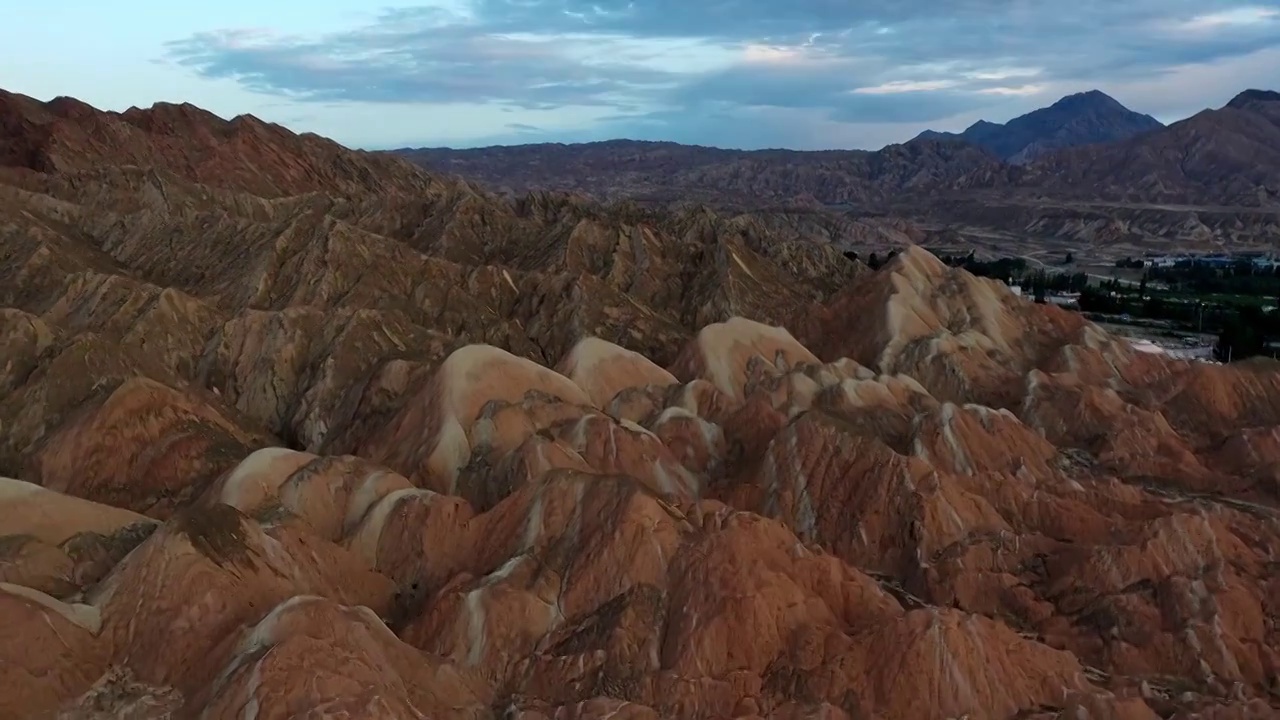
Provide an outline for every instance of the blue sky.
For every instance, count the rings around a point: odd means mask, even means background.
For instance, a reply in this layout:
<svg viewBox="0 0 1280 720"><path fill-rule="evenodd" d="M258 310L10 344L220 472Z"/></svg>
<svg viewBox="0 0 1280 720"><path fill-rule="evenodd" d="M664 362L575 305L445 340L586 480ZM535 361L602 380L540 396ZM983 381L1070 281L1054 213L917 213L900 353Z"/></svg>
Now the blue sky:
<svg viewBox="0 0 1280 720"><path fill-rule="evenodd" d="M907 140L925 128L959 131L980 117L1000 122L1074 92L1098 87L1135 109L1169 122L1224 103L1245 87L1280 88L1280 0L1225 2L1206 0L530 0L436 0L369 5L351 0L227 0L210 4L149 0L49 0L7 6L0 28L0 87L44 99L70 94L106 110L165 101L190 101L227 118L244 112L363 148L597 140L618 137L671 140L728 147L873 148Z"/></svg>

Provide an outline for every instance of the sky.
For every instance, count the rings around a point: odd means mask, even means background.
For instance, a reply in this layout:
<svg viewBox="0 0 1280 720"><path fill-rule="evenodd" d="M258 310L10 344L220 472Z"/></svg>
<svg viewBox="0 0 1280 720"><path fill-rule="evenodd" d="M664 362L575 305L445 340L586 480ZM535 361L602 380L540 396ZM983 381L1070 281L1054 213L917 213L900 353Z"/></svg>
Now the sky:
<svg viewBox="0 0 1280 720"><path fill-rule="evenodd" d="M36 3L6 3L0 28L0 88L46 100L66 94L111 111L160 101L190 102L228 118L244 113L364 149L590 141L627 137L739 148L876 148L910 139L924 129L959 131L979 119L1002 122L1074 92L1098 88L1133 109L1170 122L1225 103L1243 88L1280 89L1280 0L715 0L423 0L374 4L349 0L226 0L214 3L149 0L46 0Z"/></svg>

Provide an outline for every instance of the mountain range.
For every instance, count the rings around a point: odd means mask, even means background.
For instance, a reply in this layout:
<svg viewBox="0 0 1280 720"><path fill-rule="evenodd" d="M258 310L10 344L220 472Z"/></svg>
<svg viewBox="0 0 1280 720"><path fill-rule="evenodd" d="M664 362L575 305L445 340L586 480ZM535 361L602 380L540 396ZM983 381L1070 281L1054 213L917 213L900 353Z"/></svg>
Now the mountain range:
<svg viewBox="0 0 1280 720"><path fill-rule="evenodd" d="M1225 106L1161 127L1097 92L1079 94L1003 125L983 124L969 136L981 136L990 148L959 138L922 137L877 151L742 151L664 143L621 140L583 144L544 144L468 149L407 149L391 152L432 170L461 176L511 197L532 190L562 190L607 202L627 202L675 210L700 205L725 213L750 213L777 228L858 251L884 251L905 242L928 242L1004 255L1064 256L1068 251L1101 263L1149 252L1241 250L1271 251L1280 232L1280 103L1274 91L1245 90Z"/></svg>
<svg viewBox="0 0 1280 720"><path fill-rule="evenodd" d="M1102 193L1106 198L1133 202L1186 203L1272 207L1280 203L1280 92L1251 90L1240 93L1221 109L1207 110L1157 131L1146 133L1118 143L1084 146L1047 154L1028 168L1027 174L1015 181L1020 185L1078 197Z"/></svg>
<svg viewBox="0 0 1280 720"><path fill-rule="evenodd" d="M1154 118L1132 111L1101 91L1094 90L1064 97L1052 105L1013 119L1003 124L979 121L959 134L930 131L922 132L916 139L960 140L988 150L998 157L1012 164L1025 164L1051 151L1085 145L1122 141L1165 126Z"/></svg>
<svg viewBox="0 0 1280 720"><path fill-rule="evenodd" d="M724 207L746 207L808 199L821 205L874 204L918 200L926 204L941 195L988 189L1008 197L1197 205L1274 207L1280 203L1280 130L1276 93L1250 90L1240 94L1223 108L1205 111L1165 127L1147 116L1135 114L1098 91L1067 97L1052 106L1000 125L982 122L956 137L936 132L877 151L737 151L664 143L617 141L574 145L546 144L465 149L403 149L394 152L430 168L459 174L493 187L521 191L536 188L570 189L606 199L627 197L662 202L690 199Z"/></svg>
<svg viewBox="0 0 1280 720"><path fill-rule="evenodd" d="M152 720L310 717L564 720L837 720L1267 718L1280 711L1280 376L1272 363L1196 364L1142 351L1078 314L1018 297L1002 283L972 276L911 243L875 272L789 225L797 214L658 207L547 190L507 196L386 154L359 152L244 115L228 121L185 103L107 113L66 97L46 102L0 92L0 697L0 717ZM906 189L955 180L905 175L914 151L902 149L894 167L861 167ZM924 142L929 154L977 152Z"/></svg>

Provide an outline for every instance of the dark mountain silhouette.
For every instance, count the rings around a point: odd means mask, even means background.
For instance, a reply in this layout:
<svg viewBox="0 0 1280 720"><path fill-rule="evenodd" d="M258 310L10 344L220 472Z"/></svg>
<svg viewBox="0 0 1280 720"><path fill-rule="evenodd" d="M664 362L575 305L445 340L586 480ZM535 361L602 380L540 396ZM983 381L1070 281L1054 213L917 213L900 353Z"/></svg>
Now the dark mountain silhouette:
<svg viewBox="0 0 1280 720"><path fill-rule="evenodd" d="M719 207L747 209L810 198L824 205L881 203L905 193L927 192L959 182L990 182L985 173L1000 173L1007 167L984 149L954 142L918 141L889 146L874 152L859 150L804 151L781 149L744 151L662 142L614 140L579 144L552 143L467 149L427 148L390 151L435 171L460 175L494 188L522 192L538 188L580 192L600 198L658 202L699 201Z"/></svg>
<svg viewBox="0 0 1280 720"><path fill-rule="evenodd" d="M1239 109L1256 109L1258 103L1267 103L1280 102L1280 92L1266 90L1250 89L1242 92L1226 105L1229 107Z"/></svg>
<svg viewBox="0 0 1280 720"><path fill-rule="evenodd" d="M1010 163L1023 164L1051 151L1085 145L1120 141L1163 127L1162 123L1147 115L1134 112L1101 91L1094 90L1067 96L1048 107L1040 109L1001 124L980 120L962 133L926 131L916 139L960 140L982 147Z"/></svg>
<svg viewBox="0 0 1280 720"><path fill-rule="evenodd" d="M644 202L700 202L714 207L747 210L801 202L834 207L882 208L887 203L908 206L938 220L933 210L953 199L962 204L975 201L1004 208L1008 199L1040 206L1047 201L1269 207L1280 201L1280 92L1247 89L1219 110L1207 110L1166 127L1150 117L1134 113L1099 91L1078 94L1002 125L979 121L964 134L983 141L959 142L936 132L876 151L844 150L816 151L776 150L749 151L627 140L582 144L546 144L465 149L429 148L391 151L430 169L457 174L490 187L519 192L538 189L573 191L603 199L629 199Z"/></svg>
<svg viewBox="0 0 1280 720"><path fill-rule="evenodd" d="M1112 145L1080 147L1050 154L1035 163L1017 184L1031 186L1054 195L1128 201L1229 205L1271 205L1280 200L1280 92L1247 89L1220 109L1204 111L1155 132L1147 133Z"/></svg>

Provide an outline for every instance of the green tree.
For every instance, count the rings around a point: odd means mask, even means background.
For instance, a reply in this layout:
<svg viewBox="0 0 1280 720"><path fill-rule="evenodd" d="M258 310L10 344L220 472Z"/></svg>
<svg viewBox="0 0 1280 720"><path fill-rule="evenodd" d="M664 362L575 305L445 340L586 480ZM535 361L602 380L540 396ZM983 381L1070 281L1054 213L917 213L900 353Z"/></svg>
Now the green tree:
<svg viewBox="0 0 1280 720"><path fill-rule="evenodd" d="M1254 306L1244 306L1229 317L1223 325L1214 353L1216 358L1222 362L1242 360L1262 353L1266 342L1264 331L1270 319Z"/></svg>

